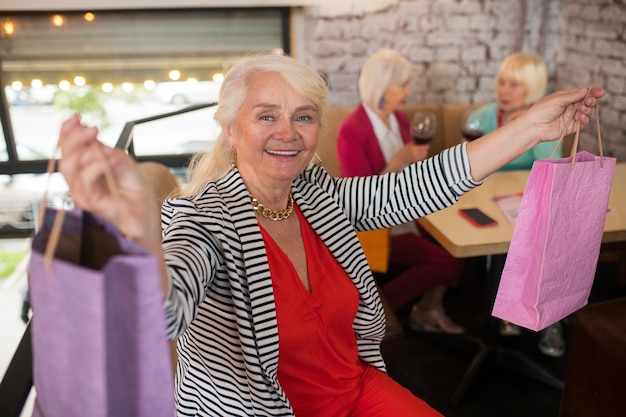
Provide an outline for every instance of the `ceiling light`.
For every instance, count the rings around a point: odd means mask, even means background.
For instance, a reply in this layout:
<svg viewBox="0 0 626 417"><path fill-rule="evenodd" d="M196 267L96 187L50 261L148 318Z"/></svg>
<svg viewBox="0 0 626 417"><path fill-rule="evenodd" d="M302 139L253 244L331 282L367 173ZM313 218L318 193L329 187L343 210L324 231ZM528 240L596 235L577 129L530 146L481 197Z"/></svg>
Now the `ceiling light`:
<svg viewBox="0 0 626 417"><path fill-rule="evenodd" d="M81 87L85 85L86 84L86 80L84 77L80 76L75 76L74 79L74 84L77 86Z"/></svg>
<svg viewBox="0 0 626 417"><path fill-rule="evenodd" d="M3 30L6 35L13 35L15 31L15 26L13 22L9 20L8 20L4 22L3 26Z"/></svg>
<svg viewBox="0 0 626 417"><path fill-rule="evenodd" d="M61 15L57 15L59 14L52 16L51 20L53 25L57 27L60 27L64 25L65 21L64 17Z"/></svg>
<svg viewBox="0 0 626 417"><path fill-rule="evenodd" d="M222 73L215 73L212 78L214 82L218 83L222 83L224 79L224 74Z"/></svg>

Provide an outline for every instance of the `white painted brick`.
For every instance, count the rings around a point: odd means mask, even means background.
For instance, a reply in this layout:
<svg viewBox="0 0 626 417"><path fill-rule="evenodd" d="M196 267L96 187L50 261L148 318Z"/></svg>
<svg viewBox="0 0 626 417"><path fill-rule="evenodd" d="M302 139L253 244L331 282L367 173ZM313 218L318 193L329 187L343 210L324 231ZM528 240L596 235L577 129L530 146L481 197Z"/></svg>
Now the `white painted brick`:
<svg viewBox="0 0 626 417"><path fill-rule="evenodd" d="M461 48L456 46L451 46L449 47L441 47L434 51L434 59L439 61L454 60L460 60L460 52Z"/></svg>
<svg viewBox="0 0 626 417"><path fill-rule="evenodd" d="M474 30L485 30L493 28L495 25L495 19L490 16L480 15L471 15L469 21L468 28Z"/></svg>
<svg viewBox="0 0 626 417"><path fill-rule="evenodd" d="M607 27L606 25L602 24L594 24L588 26L585 32L586 36L591 38L612 39L617 39L618 35L618 28Z"/></svg>
<svg viewBox="0 0 626 417"><path fill-rule="evenodd" d="M463 60L472 61L485 61L486 57L486 47L482 46L475 46L477 47L463 48L461 51L461 55Z"/></svg>
<svg viewBox="0 0 626 417"><path fill-rule="evenodd" d="M626 93L626 73L621 77L613 76L609 76L607 80L606 89L614 94L619 94Z"/></svg>
<svg viewBox="0 0 626 417"><path fill-rule="evenodd" d="M606 59L602 61L602 70L607 74L617 76L625 76L626 69L625 67L625 63L624 59Z"/></svg>
<svg viewBox="0 0 626 417"><path fill-rule="evenodd" d="M614 97L613 102L613 106L616 110L621 111L626 111L626 96L623 95L619 95Z"/></svg>
<svg viewBox="0 0 626 417"><path fill-rule="evenodd" d="M443 76L441 77L432 77L430 85L431 88L435 90L447 90L455 88L455 79L453 78Z"/></svg>
<svg viewBox="0 0 626 417"><path fill-rule="evenodd" d="M420 63L421 62L432 62L435 56L435 52L432 48L420 47L413 47L409 52L409 54L407 54L407 58L414 62Z"/></svg>
<svg viewBox="0 0 626 417"><path fill-rule="evenodd" d="M451 30L462 29L466 29L470 27L470 15L452 15L454 16L449 16L446 20L445 24L447 28Z"/></svg>
<svg viewBox="0 0 626 417"><path fill-rule="evenodd" d="M614 109L609 108L605 108L602 100L599 106L599 111L601 123L601 127L603 134L604 132L603 125L616 125L620 124L620 112ZM595 124L595 121L591 121ZM604 139L604 133L602 138Z"/></svg>
<svg viewBox="0 0 626 417"><path fill-rule="evenodd" d="M325 20L317 20L317 24L315 28L314 35L314 39L320 39L333 38L338 39L342 37L343 33L343 26L341 22Z"/></svg>

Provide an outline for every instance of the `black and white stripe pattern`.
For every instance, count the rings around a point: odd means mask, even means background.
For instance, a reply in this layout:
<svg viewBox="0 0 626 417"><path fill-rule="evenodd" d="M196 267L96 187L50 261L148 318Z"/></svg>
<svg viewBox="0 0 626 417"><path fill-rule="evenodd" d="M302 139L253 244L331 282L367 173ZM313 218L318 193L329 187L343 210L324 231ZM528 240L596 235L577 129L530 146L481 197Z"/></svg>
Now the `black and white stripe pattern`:
<svg viewBox="0 0 626 417"><path fill-rule="evenodd" d="M178 337L177 406L179 416L293 416L293 411L277 380L278 336L273 292L263 240L243 182L238 172L231 172L221 180L208 184L193 198L167 200L163 207L164 251L172 284L165 300L166 321L170 338ZM355 232L400 224L453 204L459 196L479 184L471 180L464 145L459 145L433 158L409 167L400 173L376 177L346 179L332 178L320 167L312 167L295 180L292 189L294 199L311 225L355 284L361 299L354 325L361 359L382 370L386 368L380 354L380 343L385 331L384 313L373 278Z"/></svg>

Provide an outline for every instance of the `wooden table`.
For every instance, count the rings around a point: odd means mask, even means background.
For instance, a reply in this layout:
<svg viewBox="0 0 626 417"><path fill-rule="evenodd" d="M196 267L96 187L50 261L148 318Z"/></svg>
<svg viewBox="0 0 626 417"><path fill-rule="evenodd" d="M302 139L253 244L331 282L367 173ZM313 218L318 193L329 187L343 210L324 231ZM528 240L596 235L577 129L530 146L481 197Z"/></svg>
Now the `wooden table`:
<svg viewBox="0 0 626 417"><path fill-rule="evenodd" d="M498 344L498 321L490 315L500 277L513 232L513 227L507 220L492 197L522 192L531 171L527 171L507 171L494 173L484 181L482 185L461 197L457 204L419 219L418 223L425 229L447 250L455 257L462 258L491 255L491 267L488 273L487 287L489 304L486 308L486 329L483 339L473 341L478 345L477 353L450 400L457 405L463 398L479 369L488 357L494 356L499 364L523 373L556 388L563 389L563 382L521 352L504 348ZM623 245L626 240L626 163L621 163L616 166L609 203L609 212L606 218L603 240L603 244L618 244ZM481 228L474 226L459 214L458 209L476 207L499 222L497 226Z"/></svg>
<svg viewBox="0 0 626 417"><path fill-rule="evenodd" d="M488 255L505 254L508 250L513 230L497 205L493 200L493 196L506 195L523 191L529 175L530 171L507 171L494 173L486 179L483 184L460 198L457 204L419 219L418 223L425 229L452 255L459 258ZM618 163L616 167L609 203L610 211L607 215L602 243L626 242L626 163ZM491 217L498 221L498 226L478 229L458 214L458 209L471 207L477 207Z"/></svg>

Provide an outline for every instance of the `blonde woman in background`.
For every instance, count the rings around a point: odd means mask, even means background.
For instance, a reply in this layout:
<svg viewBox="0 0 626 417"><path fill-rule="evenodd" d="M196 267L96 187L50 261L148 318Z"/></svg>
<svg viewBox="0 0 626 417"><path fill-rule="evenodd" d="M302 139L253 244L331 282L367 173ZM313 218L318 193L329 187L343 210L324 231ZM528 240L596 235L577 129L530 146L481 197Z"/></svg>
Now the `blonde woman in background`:
<svg viewBox="0 0 626 417"><path fill-rule="evenodd" d="M548 74L546 65L541 55L516 53L508 56L501 64L496 77L495 93L496 101L479 108L469 118L470 120L480 118L486 122L482 130L485 135L491 132L524 114L532 105L546 95L548 82ZM554 144L550 142L542 142L537 145L503 167L499 170L509 170L530 169L535 160L549 158L554 148ZM561 157L560 151L553 157Z"/></svg>

